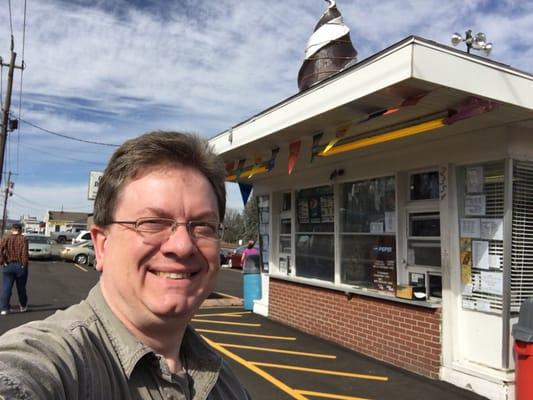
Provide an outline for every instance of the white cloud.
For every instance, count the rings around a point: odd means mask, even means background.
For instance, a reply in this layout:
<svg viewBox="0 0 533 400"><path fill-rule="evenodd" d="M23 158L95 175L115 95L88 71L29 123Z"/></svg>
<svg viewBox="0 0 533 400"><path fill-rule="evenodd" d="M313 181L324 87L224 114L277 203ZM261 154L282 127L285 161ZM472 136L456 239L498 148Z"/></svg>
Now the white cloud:
<svg viewBox="0 0 533 400"><path fill-rule="evenodd" d="M27 68L24 73L21 117L46 129L82 139L108 143L121 143L128 138L149 130L166 129L193 131L211 137L297 92L296 77L302 61L306 43L327 2L302 0L282 1L179 0L134 2L138 7L126 0L41 0L28 3L26 38L24 57ZM499 2L492 0L405 0L401 1L339 0L337 4L351 30L351 37L361 60L412 34L447 44L453 32L463 33L470 28L475 32L482 30L494 44L492 58L527 71L533 71L533 37L527 34L533 30L533 3L510 0ZM85 197L88 171L102 168L114 149L62 139L23 124L20 136L11 134L5 170L17 172L17 188L31 188L30 198L45 206L59 203L82 204L69 199ZM22 55L22 35L23 1L11 2L16 51L20 62ZM2 23L0 29L0 54L5 60L9 54L10 23ZM12 110L18 116L20 74L16 72ZM63 188L65 197L53 199L47 188L54 185ZM234 184L228 206L241 204L239 191ZM9 21L8 8L5 4L0 7L0 20ZM14 196L13 203L23 203Z"/></svg>

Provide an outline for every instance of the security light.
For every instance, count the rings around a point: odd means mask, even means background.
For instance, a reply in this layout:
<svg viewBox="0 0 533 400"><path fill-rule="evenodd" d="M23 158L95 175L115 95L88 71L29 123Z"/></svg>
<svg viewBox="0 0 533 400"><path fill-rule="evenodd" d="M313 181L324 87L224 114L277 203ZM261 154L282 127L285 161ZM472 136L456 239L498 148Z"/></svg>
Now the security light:
<svg viewBox="0 0 533 400"><path fill-rule="evenodd" d="M476 50L483 51L488 56L493 48L493 44L486 41L486 35L482 32L477 33L474 37L472 34L472 30L467 30L465 33L465 37L458 33L454 33L451 38L451 43L455 46L462 42L465 42L467 47L467 53L470 53L470 49L472 48Z"/></svg>

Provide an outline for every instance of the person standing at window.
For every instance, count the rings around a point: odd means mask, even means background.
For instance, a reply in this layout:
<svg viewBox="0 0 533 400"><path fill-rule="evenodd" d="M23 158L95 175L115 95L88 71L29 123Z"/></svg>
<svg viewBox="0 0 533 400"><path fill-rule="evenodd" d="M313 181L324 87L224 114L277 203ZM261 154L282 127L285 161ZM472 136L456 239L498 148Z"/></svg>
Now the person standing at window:
<svg viewBox="0 0 533 400"><path fill-rule="evenodd" d="M12 226L10 235L2 239L0 243L0 262L3 267L3 282L1 300L1 308L0 315L7 315L10 310L10 302L13 285L16 283L18 297L21 312L27 311L27 298L26 285L28 277L28 262L29 258L28 249L28 241L21 233L23 227L15 222Z"/></svg>
<svg viewBox="0 0 533 400"><path fill-rule="evenodd" d="M246 249L244 249L242 255L241 260L241 264L243 268L244 268L246 260L247 257L251 255L259 255L259 251L258 250L255 246L255 241L253 240L249 240Z"/></svg>

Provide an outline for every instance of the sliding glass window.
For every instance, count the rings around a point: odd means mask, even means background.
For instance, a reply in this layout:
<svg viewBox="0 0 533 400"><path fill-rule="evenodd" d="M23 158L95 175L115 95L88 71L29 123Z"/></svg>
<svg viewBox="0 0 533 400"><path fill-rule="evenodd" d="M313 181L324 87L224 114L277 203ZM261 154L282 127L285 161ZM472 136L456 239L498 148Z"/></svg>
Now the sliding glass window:
<svg viewBox="0 0 533 400"><path fill-rule="evenodd" d="M334 195L332 186L322 186L318 187L300 190L296 192L297 221L295 236L295 260L296 276L317 279L333 282L334 278Z"/></svg>
<svg viewBox="0 0 533 400"><path fill-rule="evenodd" d="M341 279L342 283L389 292L394 292L396 283L396 217L395 178L392 176L347 183L341 186L342 202L340 212Z"/></svg>

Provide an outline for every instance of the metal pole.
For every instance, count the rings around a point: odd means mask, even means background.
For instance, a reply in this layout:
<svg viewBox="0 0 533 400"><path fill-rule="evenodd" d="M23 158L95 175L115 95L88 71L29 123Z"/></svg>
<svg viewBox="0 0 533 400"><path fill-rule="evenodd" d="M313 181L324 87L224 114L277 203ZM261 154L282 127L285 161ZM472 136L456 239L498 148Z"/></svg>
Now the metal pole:
<svg viewBox="0 0 533 400"><path fill-rule="evenodd" d="M11 59L9 65L7 88L4 104L3 111L2 127L1 131L0 142L0 185L1 187L3 172L3 167L5 154L5 150L7 139L8 126L9 120L9 114L11 102L13 81L13 74L15 66L16 53L13 50L13 42L12 40Z"/></svg>
<svg viewBox="0 0 533 400"><path fill-rule="evenodd" d="M6 184L5 195L3 211L3 215L1 227L1 236L3 236L6 225L7 213L7 202L10 192L11 181L10 180L12 174L9 170L7 185Z"/></svg>

